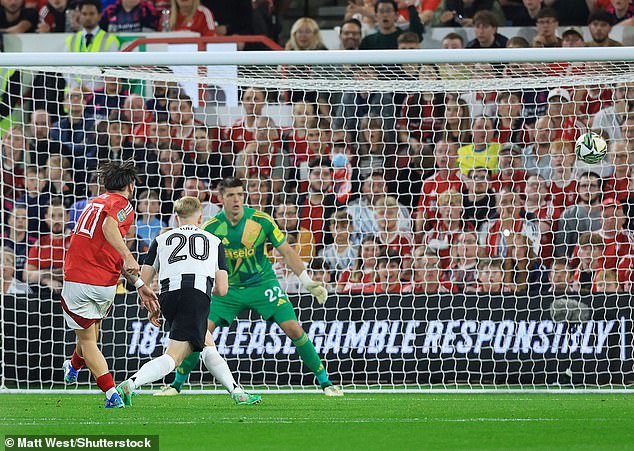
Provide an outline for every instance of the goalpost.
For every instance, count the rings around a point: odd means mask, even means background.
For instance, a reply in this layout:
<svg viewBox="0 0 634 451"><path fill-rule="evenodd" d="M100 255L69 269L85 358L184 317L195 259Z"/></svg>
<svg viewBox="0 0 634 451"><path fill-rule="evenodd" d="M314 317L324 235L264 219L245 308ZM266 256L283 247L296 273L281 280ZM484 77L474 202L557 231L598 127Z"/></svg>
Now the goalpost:
<svg viewBox="0 0 634 451"><path fill-rule="evenodd" d="M630 394L634 375L634 306L631 295L634 278L634 239L630 227L634 201L634 49L624 48L368 51L27 54L0 54L2 134L2 290L0 296L0 392L84 392L95 387L87 370L80 372L79 384L64 387L61 365L72 353L74 338L65 325L59 300L63 246L87 199L99 192L96 174L100 159L136 159L141 177L133 202L139 220L125 241L139 257L160 229L172 226L171 205L180 195L199 195L209 217L219 211L216 186L221 177L236 175L247 180L247 204L273 215L317 279L329 278L331 294L325 307L316 304L270 250L274 268L334 382L359 392L389 391L516 392L618 391ZM318 387L279 327L253 314L244 314L231 327L217 329L214 340L242 385L264 391L311 393ZM102 324L101 347L118 382L162 351L168 333L149 324L134 294L120 284L112 314ZM591 166L575 159L573 141L590 129L604 135L611 149L603 162ZM219 391L200 367L190 377L191 393Z"/></svg>

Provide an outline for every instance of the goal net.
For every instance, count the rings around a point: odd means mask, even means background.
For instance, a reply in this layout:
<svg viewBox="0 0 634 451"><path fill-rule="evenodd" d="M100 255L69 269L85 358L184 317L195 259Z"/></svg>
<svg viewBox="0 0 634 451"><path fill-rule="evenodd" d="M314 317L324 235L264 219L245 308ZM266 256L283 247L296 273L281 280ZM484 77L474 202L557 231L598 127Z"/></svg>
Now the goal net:
<svg viewBox="0 0 634 451"><path fill-rule="evenodd" d="M222 210L217 184L231 175L245 180L246 205L271 215L314 279L325 283L330 293L326 306L317 305L271 245L267 252L276 275L334 382L359 390L493 389L622 389L632 382L634 332L631 291L634 278L632 215L634 144L634 67L627 52L612 49L528 50L515 51L287 52L179 55L76 55L30 61L25 55L2 59L1 84L2 213L3 231L0 324L1 389L79 390L96 387L87 370L80 371L78 383L64 388L61 366L73 351L75 338L65 325L60 300L64 252L86 201L102 192L96 173L102 161L134 159L141 177L133 198L136 221L124 240L141 263L151 241L166 228L177 226L172 207L180 196L197 196L203 203L205 220ZM213 338L241 385L265 389L314 390L318 385L277 323L245 311L228 327L217 328ZM150 325L132 288L120 282L113 312L101 323L101 347L118 382L164 350L169 330ZM575 155L575 141L591 129L608 141L608 153L601 163L587 164ZM185 389L219 388L200 365L192 373ZM253 252L254 237L248 236L227 257L234 262ZM271 302L285 302L282 291L260 295Z"/></svg>

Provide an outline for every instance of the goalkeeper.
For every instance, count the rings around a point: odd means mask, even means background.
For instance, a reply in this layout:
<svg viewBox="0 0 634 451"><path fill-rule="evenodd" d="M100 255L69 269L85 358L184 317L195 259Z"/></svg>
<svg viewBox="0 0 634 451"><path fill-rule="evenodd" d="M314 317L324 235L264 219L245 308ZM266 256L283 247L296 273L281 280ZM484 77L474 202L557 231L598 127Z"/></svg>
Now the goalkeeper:
<svg viewBox="0 0 634 451"><path fill-rule="evenodd" d="M285 236L271 217L263 212L244 206L245 192L242 180L227 177L219 186L220 198L224 210L203 225L204 229L221 239L225 249L229 276L229 288L226 296L212 296L208 326L211 333L218 327L229 325L243 309L253 309L260 313L265 320L273 319L293 342L301 359L315 375L325 395L330 396L343 396L342 388L333 385L312 343L301 326L287 295L280 287L265 249L268 240L276 247L291 270L298 275L305 288L322 304L327 300L327 290L309 277L300 258L285 240ZM177 370L174 382L155 394L161 396L177 395L199 359L200 353L194 352L184 360Z"/></svg>

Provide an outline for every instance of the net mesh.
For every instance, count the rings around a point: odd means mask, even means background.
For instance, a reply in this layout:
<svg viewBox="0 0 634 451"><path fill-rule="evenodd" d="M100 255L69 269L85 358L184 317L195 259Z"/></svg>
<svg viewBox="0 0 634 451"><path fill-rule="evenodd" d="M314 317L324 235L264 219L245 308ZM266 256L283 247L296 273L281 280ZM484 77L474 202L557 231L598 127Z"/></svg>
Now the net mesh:
<svg viewBox="0 0 634 451"><path fill-rule="evenodd" d="M267 249L276 274L334 381L356 388L510 388L626 386L632 378L632 233L630 228L634 134L634 68L630 62L564 63L191 67L67 67L5 68L0 108L2 136L3 275L1 387L24 389L62 388L62 362L72 354L75 338L65 325L60 302L65 247L87 200L102 192L95 174L101 161L134 159L141 175L133 200L136 218L125 242L141 263L151 241L166 228L175 227L174 201L187 194L203 201L205 221L222 210L217 185L224 176L245 179L246 204L272 216L313 277L327 285L330 295L325 308L315 303L273 247ZM314 379L279 326L251 312L213 334L219 349L242 385L300 389L314 386ZM120 281L114 311L102 324L102 349L118 381L131 374L150 358L161 354L168 334L148 323L131 288ZM575 156L575 141L590 129L608 141L608 155L598 164L587 164ZM197 367L188 381L194 389L214 383L202 369ZM87 370L80 373L79 387L94 386Z"/></svg>

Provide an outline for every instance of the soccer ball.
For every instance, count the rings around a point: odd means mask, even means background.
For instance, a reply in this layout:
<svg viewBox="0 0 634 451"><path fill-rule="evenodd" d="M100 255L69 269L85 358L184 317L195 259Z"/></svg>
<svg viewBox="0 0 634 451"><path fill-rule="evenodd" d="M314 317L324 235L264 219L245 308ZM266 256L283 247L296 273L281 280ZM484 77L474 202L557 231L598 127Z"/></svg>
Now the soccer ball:
<svg viewBox="0 0 634 451"><path fill-rule="evenodd" d="M588 132L577 139L575 147L575 152L578 159L590 164L596 164L603 160L607 152L607 143L602 137L597 134L592 132Z"/></svg>

